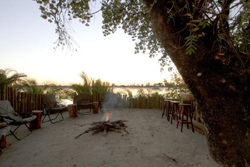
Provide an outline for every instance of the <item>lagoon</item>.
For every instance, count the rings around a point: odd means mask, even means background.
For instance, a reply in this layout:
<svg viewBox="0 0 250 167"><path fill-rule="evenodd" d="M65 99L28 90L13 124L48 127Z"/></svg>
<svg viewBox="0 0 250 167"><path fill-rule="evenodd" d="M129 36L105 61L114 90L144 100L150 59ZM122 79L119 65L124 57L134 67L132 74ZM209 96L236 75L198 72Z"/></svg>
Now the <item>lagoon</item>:
<svg viewBox="0 0 250 167"><path fill-rule="evenodd" d="M114 93L127 94L128 96L127 90L131 91L131 92L134 98L137 95L139 90L141 89L143 90L145 94L149 94L156 93L156 92L160 94L165 94L169 92L167 87L153 86L115 86L111 87ZM64 105L72 104L73 103L72 101L67 99L63 99L62 101L61 99L61 103ZM67 88L69 88L68 86Z"/></svg>

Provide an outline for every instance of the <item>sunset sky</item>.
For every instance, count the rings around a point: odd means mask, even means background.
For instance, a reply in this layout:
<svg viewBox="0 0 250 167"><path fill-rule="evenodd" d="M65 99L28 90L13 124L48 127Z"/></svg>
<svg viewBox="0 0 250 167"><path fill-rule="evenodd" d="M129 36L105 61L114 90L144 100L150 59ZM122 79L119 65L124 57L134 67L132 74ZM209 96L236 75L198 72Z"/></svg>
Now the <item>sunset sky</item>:
<svg viewBox="0 0 250 167"><path fill-rule="evenodd" d="M52 82L58 84L67 85L73 83L81 83L80 72L84 71L89 77L117 84L139 84L163 82L164 78L169 79L170 75L166 68L164 72L160 72L160 65L158 62L159 57L151 58L145 54L134 54L134 43L131 38L121 30L107 37L103 36L101 27L102 25L101 21L102 19L99 13L92 19L90 27L85 27L76 20L71 23L72 29L71 34L79 46L75 46L78 51L73 53L66 49L63 50L59 48L55 51L54 49L57 36L55 33L55 25L46 21L40 17L41 14L37 3L31 0L0 0L0 69L12 68L20 73L25 73L29 78L33 78L37 80L39 84L46 82Z"/></svg>

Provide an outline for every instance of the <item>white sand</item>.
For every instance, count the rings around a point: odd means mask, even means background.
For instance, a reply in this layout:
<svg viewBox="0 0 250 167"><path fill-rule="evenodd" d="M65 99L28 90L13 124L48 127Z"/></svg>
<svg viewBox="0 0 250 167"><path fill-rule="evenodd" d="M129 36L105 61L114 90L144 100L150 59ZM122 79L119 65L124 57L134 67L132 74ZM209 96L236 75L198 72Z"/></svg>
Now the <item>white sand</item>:
<svg viewBox="0 0 250 167"><path fill-rule="evenodd" d="M88 133L75 140L75 137L90 127L89 125L81 127L75 124L82 124L91 123L95 121L101 121L103 114L82 115L76 118L69 118L68 113L64 113L65 120L56 124L52 124L48 122L43 124L41 129L34 130L32 134L19 142L12 136L7 137L8 148L3 149L3 153L0 159L0 166L17 167L91 167L182 167L219 167L219 165L213 161L209 154L205 136L197 132L193 133L190 129L188 130L185 125L182 132L176 128L176 121L171 125L166 118L161 118L162 110L128 109L116 109L112 116L111 121L118 120L129 120L125 123L130 134L113 132L108 133L105 137L103 133L92 135ZM18 131L18 134L28 131L23 128ZM177 160L173 162L172 158Z"/></svg>

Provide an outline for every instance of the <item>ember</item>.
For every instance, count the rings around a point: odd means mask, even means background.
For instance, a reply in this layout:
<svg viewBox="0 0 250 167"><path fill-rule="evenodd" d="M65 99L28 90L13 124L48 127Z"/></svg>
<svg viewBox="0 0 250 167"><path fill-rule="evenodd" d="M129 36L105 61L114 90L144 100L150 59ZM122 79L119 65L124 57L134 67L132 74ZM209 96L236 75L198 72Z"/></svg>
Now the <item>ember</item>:
<svg viewBox="0 0 250 167"><path fill-rule="evenodd" d="M90 125L94 126L92 127L75 137L75 139L80 137L82 135L91 131L93 132L92 135L99 133L99 132L103 132L106 136L109 131L113 131L121 133L121 130L125 131L128 135L129 133L126 129L127 127L124 122L126 122L126 120L116 120L118 121L109 122L111 121L106 121L94 122L91 124Z"/></svg>

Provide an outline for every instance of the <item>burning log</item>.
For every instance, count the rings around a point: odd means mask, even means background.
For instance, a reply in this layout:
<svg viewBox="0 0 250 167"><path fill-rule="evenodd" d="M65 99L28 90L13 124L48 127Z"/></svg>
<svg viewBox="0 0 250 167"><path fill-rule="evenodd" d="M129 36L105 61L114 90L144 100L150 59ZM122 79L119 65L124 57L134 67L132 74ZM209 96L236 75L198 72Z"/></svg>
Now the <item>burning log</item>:
<svg viewBox="0 0 250 167"><path fill-rule="evenodd" d="M121 130L125 131L128 135L129 133L126 129L127 127L124 122L126 122L126 120L116 120L118 121L109 122L111 121L106 121L94 122L91 124L90 125L94 126L92 127L75 137L75 139L79 138L82 135L86 133L88 133L92 131L93 132L92 135L94 135L100 132L103 132L105 136L110 131L114 131L120 133L121 133Z"/></svg>

